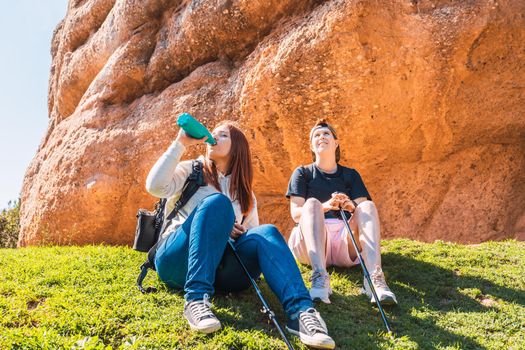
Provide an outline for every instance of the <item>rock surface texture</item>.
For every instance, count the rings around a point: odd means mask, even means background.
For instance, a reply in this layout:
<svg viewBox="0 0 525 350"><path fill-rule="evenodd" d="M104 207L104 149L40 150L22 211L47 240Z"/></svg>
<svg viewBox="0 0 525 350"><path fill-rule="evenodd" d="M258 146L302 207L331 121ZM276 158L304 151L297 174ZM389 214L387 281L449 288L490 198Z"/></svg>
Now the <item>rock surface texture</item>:
<svg viewBox="0 0 525 350"><path fill-rule="evenodd" d="M189 112L211 127L223 118L240 121L251 141L261 221L275 223L285 233L293 226L284 195L289 177L296 166L311 162L307 134L317 117L326 117L337 127L342 147L342 163L359 170L379 209L384 237L406 237L426 241L441 240L473 243L491 239L525 238L525 1L519 0L419 0L368 1L233 0L70 0L66 17L55 29L52 45L52 64L49 85L49 128L26 174L22 194L20 246L52 242L60 244L82 244L87 243L132 244L136 212L138 207L151 207L156 200L144 191L147 172L176 136L175 118L182 112ZM197 148L184 157L193 157L205 149Z"/></svg>

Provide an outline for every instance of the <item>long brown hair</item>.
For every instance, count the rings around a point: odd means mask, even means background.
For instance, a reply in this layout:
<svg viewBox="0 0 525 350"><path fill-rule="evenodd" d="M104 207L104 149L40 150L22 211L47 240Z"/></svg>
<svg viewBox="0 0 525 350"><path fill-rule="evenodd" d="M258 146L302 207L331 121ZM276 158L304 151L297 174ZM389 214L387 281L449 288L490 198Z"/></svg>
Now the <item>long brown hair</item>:
<svg viewBox="0 0 525 350"><path fill-rule="evenodd" d="M225 125L230 133L231 145L229 162L226 175L231 174L229 192L231 199L238 199L243 215L246 215L253 208L254 202L252 194L253 174L253 169L251 159L251 154L248 141L238 125L238 124L232 121L222 121L216 127ZM219 192L221 189L218 180L217 170L214 162L209 159L207 154L203 170L204 176L207 183L213 185Z"/></svg>

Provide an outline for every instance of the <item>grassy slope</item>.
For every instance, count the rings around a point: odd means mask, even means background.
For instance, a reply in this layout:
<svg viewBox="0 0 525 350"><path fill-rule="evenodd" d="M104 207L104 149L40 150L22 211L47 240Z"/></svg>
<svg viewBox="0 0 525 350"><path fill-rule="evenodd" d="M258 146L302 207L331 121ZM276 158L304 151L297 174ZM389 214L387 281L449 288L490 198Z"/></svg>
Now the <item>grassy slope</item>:
<svg viewBox="0 0 525 350"><path fill-rule="evenodd" d="M169 348L226 349L235 348L276 349L284 346L277 333L258 310L260 304L252 289L241 294L216 297L214 301L216 311L224 326L222 330L210 336L191 333L182 315L183 299L181 294L165 289L151 272L144 285L157 285L161 289L157 294L141 295L134 285L139 266L146 256L123 247L88 246L84 247L59 247L29 248L14 250L0 249L0 349L31 349L84 348L88 349L125 348L136 349ZM465 246L439 242L428 244L405 240L384 241L383 263L390 286L397 295L400 305L386 310L395 336L383 334L383 326L378 313L359 292L362 281L360 268L331 270L334 293L331 305L320 305L319 308L339 349L525 349L525 243L512 241ZM276 300L262 281L263 291L284 325L283 314ZM306 281L309 275L309 268L300 267ZM293 339L295 348L303 348L297 340Z"/></svg>

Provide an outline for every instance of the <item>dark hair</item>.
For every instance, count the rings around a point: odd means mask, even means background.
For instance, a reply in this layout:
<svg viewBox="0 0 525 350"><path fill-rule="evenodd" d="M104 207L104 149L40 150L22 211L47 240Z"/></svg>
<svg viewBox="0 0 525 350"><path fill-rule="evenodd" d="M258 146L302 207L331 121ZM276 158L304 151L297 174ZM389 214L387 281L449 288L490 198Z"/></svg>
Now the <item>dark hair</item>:
<svg viewBox="0 0 525 350"><path fill-rule="evenodd" d="M216 127L224 125L227 126L230 133L231 144L230 157L226 174L231 174L229 193L231 198L238 200L244 216L253 208L254 202L252 193L253 177L253 169L251 159L251 154L248 141L238 125L238 124L232 121L222 121ZM207 156L203 169L204 176L207 183L213 185L219 191L221 191L218 179L217 170L213 160L212 162Z"/></svg>
<svg viewBox="0 0 525 350"><path fill-rule="evenodd" d="M313 127L310 132L310 142L311 144L312 137L315 130L319 128L328 128L336 140L338 139L337 136L335 129L323 118L324 119L318 119ZM340 158L340 146L338 145L335 152L336 160L337 164L339 162ZM311 151L313 159L314 163L316 159L316 154L312 151Z"/></svg>

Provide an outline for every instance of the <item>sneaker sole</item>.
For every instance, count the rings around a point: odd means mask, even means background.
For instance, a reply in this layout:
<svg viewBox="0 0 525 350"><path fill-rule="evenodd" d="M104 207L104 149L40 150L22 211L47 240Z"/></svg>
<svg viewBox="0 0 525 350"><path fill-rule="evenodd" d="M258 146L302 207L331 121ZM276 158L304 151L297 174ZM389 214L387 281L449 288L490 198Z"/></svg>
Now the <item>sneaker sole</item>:
<svg viewBox="0 0 525 350"><path fill-rule="evenodd" d="M219 322L219 324L208 327L202 328L199 327L191 324L189 324L191 329L195 331L196 331L207 334L212 333L220 329L221 328L221 324Z"/></svg>
<svg viewBox="0 0 525 350"><path fill-rule="evenodd" d="M326 304L331 304L331 301L328 299L322 299L318 297L314 298L311 300L314 302L322 302Z"/></svg>
<svg viewBox="0 0 525 350"><path fill-rule="evenodd" d="M386 306L397 305L397 301L395 299L391 298L386 298L380 302L381 304L381 306ZM375 300L371 300L371 302L373 305L377 305L377 302Z"/></svg>
<svg viewBox="0 0 525 350"><path fill-rule="evenodd" d="M395 298L386 296L382 301L381 299L381 304L382 306L386 306L397 305L397 301ZM376 301L371 294L367 293L365 289L363 288L361 288L361 294L363 294L370 298L370 301L372 305L377 305L377 303Z"/></svg>
<svg viewBox="0 0 525 350"><path fill-rule="evenodd" d="M307 335L301 333L289 328L286 326L286 330L290 333L299 337L302 343L303 343L308 346L316 348L325 349L334 349L335 347L335 342L333 341L319 342Z"/></svg>
<svg viewBox="0 0 525 350"><path fill-rule="evenodd" d="M334 294L333 293L332 289L329 289L328 291L328 295L326 299L322 299L321 297L315 296L317 297L312 297L310 293L310 296L312 300L312 301L317 302L322 302L326 304L331 304L331 301L329 299L330 295Z"/></svg>

